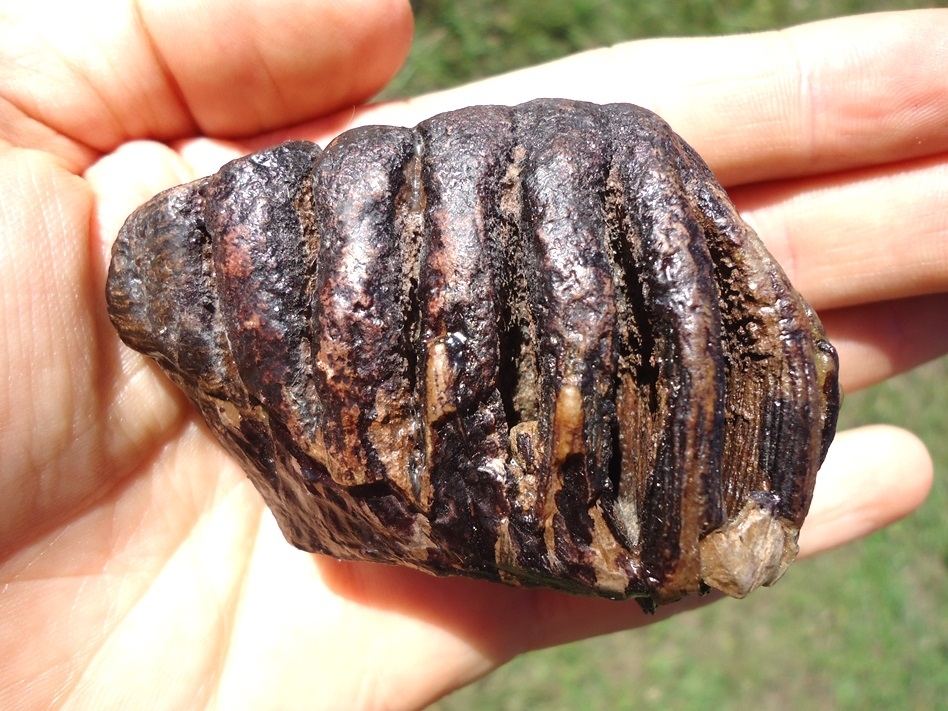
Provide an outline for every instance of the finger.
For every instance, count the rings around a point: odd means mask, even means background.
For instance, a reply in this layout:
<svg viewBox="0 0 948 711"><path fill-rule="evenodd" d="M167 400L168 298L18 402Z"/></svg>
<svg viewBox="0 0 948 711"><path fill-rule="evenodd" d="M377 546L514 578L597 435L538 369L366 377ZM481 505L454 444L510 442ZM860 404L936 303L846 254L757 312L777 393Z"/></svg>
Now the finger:
<svg viewBox="0 0 948 711"><path fill-rule="evenodd" d="M840 357L840 381L845 392L851 392L874 384L940 356L948 351L948 330L945 325L948 308L948 293L885 302L822 312L820 316L830 340L837 349Z"/></svg>
<svg viewBox="0 0 948 711"><path fill-rule="evenodd" d="M397 70L409 49L412 26L410 6L402 0L322 0L248 3L239 1L206 3L195 13L193 3L183 1L175 7L162 0L147 5L143 12L143 21L160 57L177 86L183 100L202 133L213 135L251 135L276 125L283 125L364 101L383 86Z"/></svg>
<svg viewBox="0 0 948 711"><path fill-rule="evenodd" d="M931 488L933 477L933 463L925 445L913 434L892 426L874 425L840 433L832 445L818 476L812 505L800 536L800 556L807 557L861 538L906 516L921 505Z"/></svg>
<svg viewBox="0 0 948 711"><path fill-rule="evenodd" d="M15 145L49 150L67 159L74 169L84 168L99 152L107 152L128 139L147 136L165 139L192 134L249 135L363 101L381 88L397 69L408 50L411 31L410 7L402 0L284 0L274 3L223 0L215 3L163 2L136 3L126 0L90 4L55 3L56 22L49 22L50 3L6 4L4 24L0 25L0 63L5 75L0 97L0 139Z"/></svg>
<svg viewBox="0 0 948 711"><path fill-rule="evenodd" d="M948 291L948 158L938 157L822 177L751 186L730 191L743 216L751 223L793 282L818 311Z"/></svg>
<svg viewBox="0 0 948 711"><path fill-rule="evenodd" d="M729 185L837 171L948 151L948 10L932 10L848 17L800 26L783 31L733 37L639 41L594 51L454 89L383 107L369 107L353 123L393 123L409 126L432 114L474 103L516 103L539 96L562 96L599 102L633 102L657 111L702 154L722 181Z"/></svg>
<svg viewBox="0 0 948 711"><path fill-rule="evenodd" d="M948 148L948 44L945 40L948 10L865 15L798 26L772 36L764 35L724 56L720 68L693 55L687 59L695 77L673 94L662 93L657 107L679 124L685 138L691 137L727 185L823 173L942 153Z"/></svg>

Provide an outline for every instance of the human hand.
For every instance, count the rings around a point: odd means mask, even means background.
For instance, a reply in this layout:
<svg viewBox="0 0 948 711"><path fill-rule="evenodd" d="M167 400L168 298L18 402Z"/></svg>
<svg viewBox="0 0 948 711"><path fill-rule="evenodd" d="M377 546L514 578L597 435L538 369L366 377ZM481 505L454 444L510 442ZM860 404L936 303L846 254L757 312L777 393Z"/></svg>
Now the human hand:
<svg viewBox="0 0 948 711"><path fill-rule="evenodd" d="M631 43L404 103L350 110L391 76L407 47L409 18L404 3L277 2L254 8L224 1L196 10L164 3L134 13L118 0L108 11L68 5L16 11L0 30L0 225L0 311L4 320L0 396L0 709L67 705L106 708L415 708L526 650L649 622L636 605L515 589L464 579L435 579L409 570L332 561L288 547L244 475L209 437L182 396L145 359L120 345L104 313L103 285L110 244L123 218L139 203L164 187L213 171L229 158L290 135L322 139L357 122L412 124L438 111L472 103L515 103L538 95L639 103L659 112L701 152L823 320L841 353L843 386L852 391L948 350L943 324L948 266L945 246L948 126L948 11L845 19L761 36ZM857 538L909 512L924 498L932 465L916 438L892 427L841 433L823 469L801 543L805 556Z"/></svg>

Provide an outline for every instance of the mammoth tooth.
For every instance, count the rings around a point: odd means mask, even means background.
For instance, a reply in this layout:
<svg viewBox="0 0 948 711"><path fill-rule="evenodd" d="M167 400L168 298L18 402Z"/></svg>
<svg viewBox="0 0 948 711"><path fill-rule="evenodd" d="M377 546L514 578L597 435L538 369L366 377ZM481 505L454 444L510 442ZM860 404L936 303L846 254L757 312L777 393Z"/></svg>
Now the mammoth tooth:
<svg viewBox="0 0 948 711"><path fill-rule="evenodd" d="M819 467L834 434L839 401L836 355L816 316L736 211L706 165L659 117L637 106L545 99L513 107L476 106L436 116L411 129L377 126L348 130L322 151L311 142L293 141L230 162L215 175L163 192L132 213L115 242L107 286L109 314L124 342L154 359L198 407L214 434L240 460L294 546L340 558L402 564L423 570L616 598L637 597L646 609L712 587L737 597L776 581L792 561Z"/></svg>

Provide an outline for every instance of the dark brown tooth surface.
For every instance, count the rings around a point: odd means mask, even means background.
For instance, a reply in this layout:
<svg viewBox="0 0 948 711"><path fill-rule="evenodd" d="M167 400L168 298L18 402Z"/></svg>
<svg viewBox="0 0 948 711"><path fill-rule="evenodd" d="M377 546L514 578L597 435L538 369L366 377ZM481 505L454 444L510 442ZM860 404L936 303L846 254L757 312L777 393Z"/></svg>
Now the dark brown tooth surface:
<svg viewBox="0 0 948 711"><path fill-rule="evenodd" d="M668 128L657 117L627 105L606 106L614 149L610 179L616 199L612 238L623 266L625 340L617 400L622 446L619 499L614 509L614 525L637 550L655 601L673 600L700 587L700 563L696 553L700 536L723 523L721 470L724 381L721 323L711 261L698 218L683 191L676 164L678 151Z"/></svg>
<svg viewBox="0 0 948 711"><path fill-rule="evenodd" d="M498 384L500 308L498 301L502 240L509 227L502 224L500 191L514 143L510 110L505 107L478 107L421 123L418 128L422 158L421 180L424 187L423 248L418 290L421 318L418 346L418 386L425 442L426 484L430 491L432 532L443 542L439 556L454 557L453 564L482 565L496 570L496 551L504 535L501 524L509 515L508 427Z"/></svg>
<svg viewBox="0 0 948 711"><path fill-rule="evenodd" d="M147 203L126 222L114 246L106 293L111 320L129 345L151 355L190 398L220 441L242 464L291 542L304 547L320 532L307 523L307 493L302 481L285 475L284 467L278 459L279 438L274 434L269 417L260 404L254 405L239 373L226 331L212 255L212 239L205 226L205 193L209 179L206 178L162 192Z"/></svg>
<svg viewBox="0 0 948 711"><path fill-rule="evenodd" d="M136 211L124 225L113 250L106 294L110 317L125 342L130 346L153 357L167 370L195 382L219 395L226 393L229 380L236 374L229 369L234 365L229 353L225 364L220 357L227 347L225 335L219 321L218 302L210 256L211 242L204 226L204 200L200 193L201 182L194 182L162 192Z"/></svg>
<svg viewBox="0 0 948 711"><path fill-rule="evenodd" d="M535 267L528 289L530 311L537 328L536 350L538 403L535 450L538 485L537 508L553 573L595 584L602 575L602 552L595 532L601 497L611 497L612 482L609 477L614 416L613 387L616 363L615 341L616 331L615 289L605 247L605 215L602 186L607 173L610 148L598 106L576 102L562 102L554 107L543 101L521 105L516 111L518 145L524 145L522 225L525 246ZM625 581L602 583L618 587L617 594L624 593Z"/></svg>
<svg viewBox="0 0 948 711"><path fill-rule="evenodd" d="M315 219L320 239L312 303L313 382L316 395L327 414L319 433L325 445L325 464L335 482L348 486L375 483L394 486L408 499L413 498L412 474L419 465L419 416L415 392L414 347L405 324L411 318L410 287L403 273L405 263L415 258L395 216L411 210L415 198L411 181L415 151L414 135L408 129L368 127L344 133L328 146L315 170L313 185Z"/></svg>
<svg viewBox="0 0 948 711"><path fill-rule="evenodd" d="M231 162L215 175L159 194L129 217L113 248L106 295L111 319L126 344L153 357L199 409L214 434L241 462L293 545L339 558L403 564L436 574L455 574L616 598L637 597L646 609L713 586L737 598L777 580L796 555L799 529L809 506L817 471L833 438L839 405L838 362L818 319L728 200L706 165L661 119L639 107L544 99L515 107L472 107L434 117L413 129L374 126L346 131L323 151L309 142L293 141Z"/></svg>
<svg viewBox="0 0 948 711"><path fill-rule="evenodd" d="M310 258L299 202L300 193L309 187L308 176L320 150L309 142L295 141L268 149L249 158L230 162L200 188L205 201L205 226L211 237L211 251L221 318L238 371L249 395L298 432L303 432L298 415L303 409L308 353L303 347L308 327L306 297L307 266ZM305 417L311 427L313 418Z"/></svg>
<svg viewBox="0 0 948 711"><path fill-rule="evenodd" d="M745 224L699 157L682 143L684 184L703 216L707 243L713 256L724 324L724 344L728 375L725 438L725 473L728 515L733 517L753 491L772 494L775 511L799 528L808 509L816 472L826 452L825 422L835 419L839 404L836 353L828 344L822 325L749 226Z"/></svg>
<svg viewBox="0 0 948 711"><path fill-rule="evenodd" d="M827 450L826 422L835 422L839 404L838 361L818 319L748 225L744 223L701 159L678 138L684 187L702 216L706 242L713 258L724 326L723 341L726 367L725 438L723 470L728 523L708 537L702 548L705 581L739 598L759 585L773 584L797 555L797 536L810 505L816 474ZM752 568L734 555L740 544L757 552L757 565Z"/></svg>

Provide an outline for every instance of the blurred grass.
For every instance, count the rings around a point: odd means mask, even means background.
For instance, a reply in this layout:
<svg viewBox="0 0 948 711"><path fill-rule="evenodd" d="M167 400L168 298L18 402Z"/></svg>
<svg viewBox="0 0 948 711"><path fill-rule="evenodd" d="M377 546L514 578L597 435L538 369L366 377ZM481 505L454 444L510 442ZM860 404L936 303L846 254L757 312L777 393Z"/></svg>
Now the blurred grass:
<svg viewBox="0 0 948 711"><path fill-rule="evenodd" d="M520 657L485 679L431 706L434 711L610 709L834 709L948 709L948 404L948 359L943 359L846 399L841 427L886 421L912 429L927 443L936 461L936 485L926 504L912 517L855 545L797 564L778 586L739 602L726 601L648 628L559 647ZM644 0L635 3L610 0L415 0L416 38L409 61L381 98L413 95L636 37L709 34L764 30L838 15L945 5L904 0Z"/></svg>

